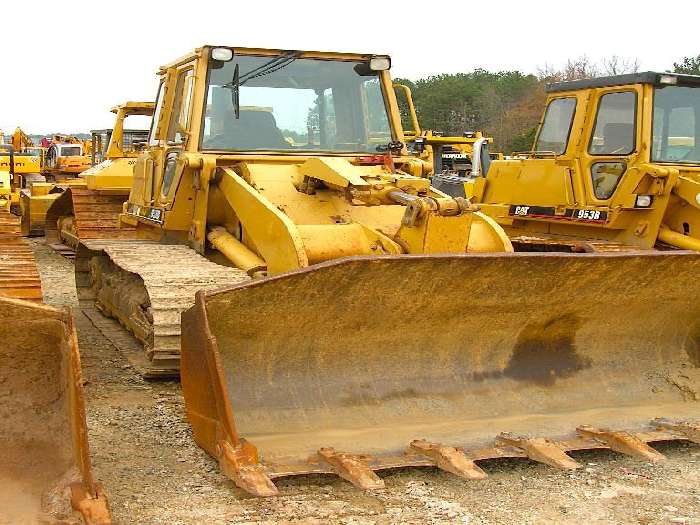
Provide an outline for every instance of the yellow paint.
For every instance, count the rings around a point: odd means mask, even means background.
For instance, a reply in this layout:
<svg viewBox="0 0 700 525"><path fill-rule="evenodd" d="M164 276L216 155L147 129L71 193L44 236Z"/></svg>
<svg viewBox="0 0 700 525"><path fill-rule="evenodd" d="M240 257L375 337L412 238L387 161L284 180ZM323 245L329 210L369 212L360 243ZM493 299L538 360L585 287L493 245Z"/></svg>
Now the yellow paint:
<svg viewBox="0 0 700 525"><path fill-rule="evenodd" d="M201 150L198 142L205 113L206 83L210 47L206 46L159 69L161 84L159 118L148 148L136 159L129 201L133 205L160 208L165 213L162 226L133 215L123 220L138 223L145 228L154 228L169 236L187 233L189 244L202 253L207 253L207 234L217 230L220 248L233 264L248 271L247 251L263 260L269 273L274 274L345 256L409 253L463 253L467 251L512 251L504 232L497 224L477 217L466 201L457 201L431 188L425 174L429 163L422 159L408 156L405 149L391 160L359 154L255 152L208 153ZM378 73L390 124L392 140L404 142L405 138L389 71ZM183 115L178 103L178 78L188 74L192 82L189 115ZM301 52L301 57L335 60L369 60L371 55ZM235 48L235 54L276 56L284 52L275 50ZM177 144L166 140L174 118L185 139ZM459 137L455 142L470 148L474 140ZM410 206L418 206L423 211L410 217Z"/></svg>
<svg viewBox="0 0 700 525"><path fill-rule="evenodd" d="M650 162L651 126L653 107L653 86L649 84L631 84L619 86L583 89L550 93L547 103L560 98L576 98L577 105L566 151L559 155L534 152L514 159L493 161L487 176L466 184L465 191L482 210L503 226L511 237L538 237L553 242L569 243L575 239L617 243L644 249L654 248L663 225L679 234L700 238L700 204L697 198L700 186L700 166L664 165ZM597 144L593 134L599 102L604 95L617 92L634 92L637 100L635 150L627 155L594 155L589 152L589 143ZM612 195L608 199L596 197L592 174L593 165L602 162L617 162L624 166L624 172L617 166L608 166L605 177L623 173ZM549 207L555 209L555 216L542 218L513 216L509 211L512 205ZM608 221L594 224L585 221L567 220L563 218L567 209L607 212ZM650 195L654 199L650 208L635 207L637 195ZM671 143L679 146L688 142L685 137L671 137ZM697 246L694 242L687 241L684 246Z"/></svg>

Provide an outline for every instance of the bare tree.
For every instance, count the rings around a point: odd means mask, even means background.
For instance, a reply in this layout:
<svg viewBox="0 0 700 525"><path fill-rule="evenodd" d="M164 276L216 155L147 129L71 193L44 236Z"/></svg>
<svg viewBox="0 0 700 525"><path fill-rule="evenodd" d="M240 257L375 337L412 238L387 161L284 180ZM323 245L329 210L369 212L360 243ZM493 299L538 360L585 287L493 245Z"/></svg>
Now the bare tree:
<svg viewBox="0 0 700 525"><path fill-rule="evenodd" d="M588 56L584 55L568 60L562 67L558 68L546 63L543 67L538 68L537 75L540 80L548 82L553 82L575 80L594 77L600 75L600 70L598 66L590 60Z"/></svg>
<svg viewBox="0 0 700 525"><path fill-rule="evenodd" d="M640 67L639 58L627 58L614 54L601 60L603 72L607 75L616 75L628 73L637 73Z"/></svg>
<svg viewBox="0 0 700 525"><path fill-rule="evenodd" d="M617 55L612 55L606 58L602 58L599 63L593 62L586 54L582 56L568 60L564 65L558 68L546 63L544 66L537 69L537 76L541 81L550 82L555 82L584 79L604 75L614 75L638 72L641 64L637 58L628 58Z"/></svg>

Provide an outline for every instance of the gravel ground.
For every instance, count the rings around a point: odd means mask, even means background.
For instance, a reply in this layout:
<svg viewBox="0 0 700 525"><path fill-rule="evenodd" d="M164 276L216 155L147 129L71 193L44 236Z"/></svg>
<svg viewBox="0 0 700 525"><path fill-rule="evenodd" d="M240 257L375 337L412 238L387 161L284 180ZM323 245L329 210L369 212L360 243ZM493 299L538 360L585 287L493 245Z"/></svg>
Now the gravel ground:
<svg viewBox="0 0 700 525"><path fill-rule="evenodd" d="M366 494L334 476L308 476L276 481L282 496L268 499L253 498L238 489L218 471L217 463L195 445L185 416L183 400L178 382L144 382L119 352L100 333L81 312L75 311L84 372L92 459L96 477L105 486L117 524L222 524L245 523L343 524L448 523L477 524L561 524L604 523L660 524L675 523L700 524L700 447L679 442L658 447L670 459L654 466L602 450L572 454L587 467L571 474L523 460L498 460L481 464L490 476L484 481L465 482L435 469L404 469L380 474L386 482L386 490ZM47 303L76 305L72 265L38 240L34 242Z"/></svg>

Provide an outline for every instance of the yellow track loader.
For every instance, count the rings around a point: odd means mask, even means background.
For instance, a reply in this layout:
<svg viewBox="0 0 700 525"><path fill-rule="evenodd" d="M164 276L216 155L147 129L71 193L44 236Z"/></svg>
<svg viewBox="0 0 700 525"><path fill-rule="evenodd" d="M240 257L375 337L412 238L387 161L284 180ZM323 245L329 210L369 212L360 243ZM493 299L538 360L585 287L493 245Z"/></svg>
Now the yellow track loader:
<svg viewBox="0 0 700 525"><path fill-rule="evenodd" d="M476 462L493 457L526 457L564 470L581 467L567 451L603 447L654 462L664 457L647 443L672 439L699 441L700 332L697 278L700 254L644 252L618 254L514 253L504 230L462 197L451 197L429 185L422 160L407 151L387 56L205 46L160 69L160 86L148 149L137 158L130 194L120 217L133 237L80 239L75 265L79 299L120 320L145 346L138 364L149 378L180 373L188 417L197 443L218 460L223 471L240 487L255 495L275 495L274 478L309 473L335 473L365 490L384 486L375 471L406 466L436 466L468 480L488 475ZM674 273L672 283L658 277Z"/></svg>
<svg viewBox="0 0 700 525"><path fill-rule="evenodd" d="M486 172L464 179L465 185L449 193L468 197L506 229L517 250L558 251L617 251L660 248L700 250L700 77L648 72L552 84L548 86L548 100L533 150L502 161L494 161Z"/></svg>
<svg viewBox="0 0 700 525"><path fill-rule="evenodd" d="M71 182L60 196L51 202L50 206L45 212L45 232L47 243L60 252L71 256L77 245L79 235L83 239L107 235L117 237L129 230L119 228L118 217L122 210L122 204L127 198L130 190L136 156L147 138L148 130L125 128L131 117L152 117L155 104L152 102L136 102L130 101L114 107L111 111L116 114L114 126L111 130L97 130L93 132L92 150L94 166L81 174L79 179Z"/></svg>
<svg viewBox="0 0 700 525"><path fill-rule="evenodd" d="M110 524L111 520L106 497L92 475L89 455L78 347L70 311L0 296L0 315L6 328L0 348L0 440L2 447L0 458L0 524L36 523L57 524ZM4 278L0 274L0 295Z"/></svg>

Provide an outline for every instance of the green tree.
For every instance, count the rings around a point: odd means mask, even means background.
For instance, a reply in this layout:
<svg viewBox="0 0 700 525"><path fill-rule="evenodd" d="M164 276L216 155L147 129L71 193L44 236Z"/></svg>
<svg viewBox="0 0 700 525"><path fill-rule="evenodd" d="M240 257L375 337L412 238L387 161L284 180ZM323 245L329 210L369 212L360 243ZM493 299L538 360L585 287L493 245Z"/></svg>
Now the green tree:
<svg viewBox="0 0 700 525"><path fill-rule="evenodd" d="M685 57L678 63L674 62L673 67L673 72L685 74L700 75L700 55L693 57Z"/></svg>
<svg viewBox="0 0 700 525"><path fill-rule="evenodd" d="M507 148L514 133L518 133L535 125L538 117L525 123L521 126L513 126L508 117L508 112L515 108L535 92L540 81L533 75L527 75L517 71L490 72L481 68L468 73L442 74L416 80L396 79L396 82L408 85L412 91L421 127L454 135L458 135L465 131L479 130L494 137L497 149ZM405 129L411 129L405 99L399 94L398 99Z"/></svg>

